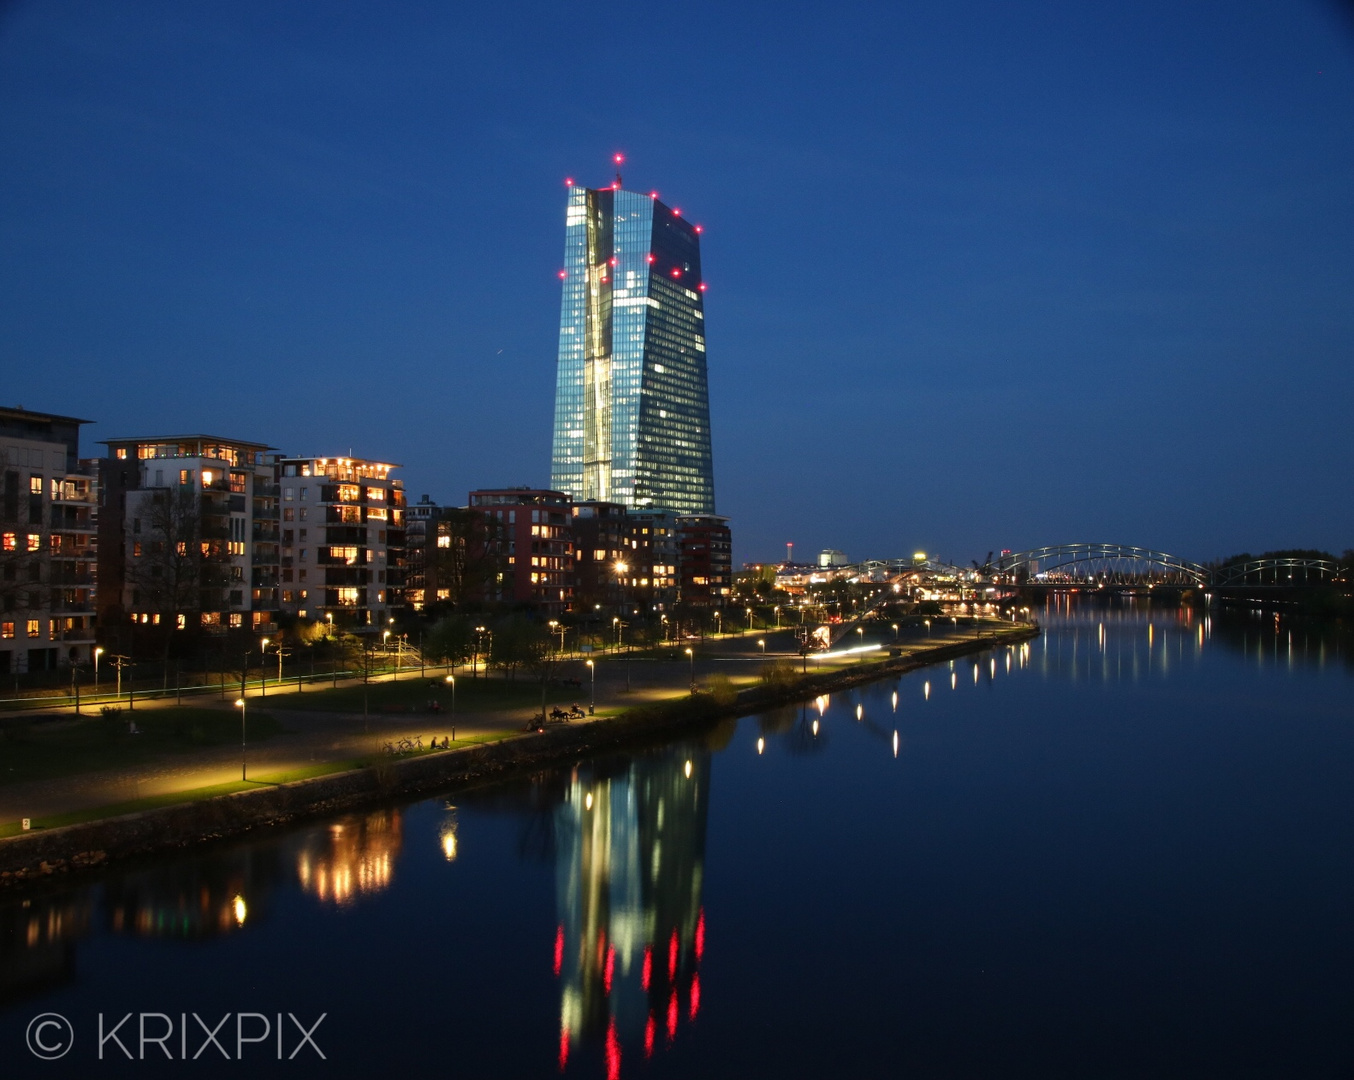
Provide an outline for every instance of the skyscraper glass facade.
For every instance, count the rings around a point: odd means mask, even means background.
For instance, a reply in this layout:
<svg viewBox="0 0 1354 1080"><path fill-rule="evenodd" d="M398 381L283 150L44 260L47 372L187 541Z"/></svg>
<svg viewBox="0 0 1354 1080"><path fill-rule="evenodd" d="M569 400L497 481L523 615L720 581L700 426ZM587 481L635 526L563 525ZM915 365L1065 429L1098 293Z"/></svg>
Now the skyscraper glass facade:
<svg viewBox="0 0 1354 1080"><path fill-rule="evenodd" d="M713 515L714 501L699 230L655 197L616 188L569 188L552 459L552 487L578 499L616 502L635 508Z"/></svg>

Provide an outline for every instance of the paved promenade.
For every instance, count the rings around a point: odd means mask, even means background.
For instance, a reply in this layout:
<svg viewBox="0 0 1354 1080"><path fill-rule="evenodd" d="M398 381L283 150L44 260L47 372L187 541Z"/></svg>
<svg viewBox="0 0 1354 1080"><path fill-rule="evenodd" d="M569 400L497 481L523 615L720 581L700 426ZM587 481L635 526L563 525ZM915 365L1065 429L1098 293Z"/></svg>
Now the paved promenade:
<svg viewBox="0 0 1354 1080"><path fill-rule="evenodd" d="M429 669L421 676L416 668L399 674L400 683L421 683L442 702L442 713L383 712L379 704L391 676L375 679L370 688L372 703L369 713L317 709L330 684L310 685L303 691L308 707L296 708L297 685L269 688L264 698L252 687L248 695L249 710L271 715L283 730L246 748L249 782L275 782L284 775L383 759L385 744L421 737L424 743L454 737L455 743L505 737L522 730L539 705L450 713L441 669ZM88 771L47 780L6 783L0 758L0 826L28 817L36 820L181 793L187 798L200 789L241 782L242 748L237 744L166 754L139 766ZM804 667L797 654L775 650L793 644L788 632L703 641L698 658L661 659L607 655L595 657L597 716L613 715L631 706L688 694L692 680L704 686L726 678L736 687L754 683L765 665L778 659ZM570 658L558 663L555 678L579 678L582 688L552 691L555 701L564 693L587 709L592 685L586 659ZM974 639L976 630L960 627L900 644L904 656ZM835 670L886 657L878 651L808 661L809 670ZM226 702L216 692L184 698L184 706L218 709L237 715L232 692ZM134 716L176 705L171 699L137 701ZM339 692L349 709L359 680L339 680ZM55 725L87 722L65 717L52 720L50 712L33 716ZM466 688L471 673L457 669L457 685ZM766 654L757 641L766 641Z"/></svg>

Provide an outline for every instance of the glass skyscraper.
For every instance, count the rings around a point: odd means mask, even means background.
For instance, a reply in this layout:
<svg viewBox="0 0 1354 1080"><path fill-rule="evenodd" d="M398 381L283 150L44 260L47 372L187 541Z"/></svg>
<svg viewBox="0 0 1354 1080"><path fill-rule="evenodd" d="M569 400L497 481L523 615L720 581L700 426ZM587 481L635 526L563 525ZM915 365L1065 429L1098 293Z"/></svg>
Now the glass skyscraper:
<svg viewBox="0 0 1354 1080"><path fill-rule="evenodd" d="M699 230L654 196L622 190L618 184L608 189L569 187L552 458L552 487L578 499L616 502L631 508L687 514L714 514L714 501Z"/></svg>

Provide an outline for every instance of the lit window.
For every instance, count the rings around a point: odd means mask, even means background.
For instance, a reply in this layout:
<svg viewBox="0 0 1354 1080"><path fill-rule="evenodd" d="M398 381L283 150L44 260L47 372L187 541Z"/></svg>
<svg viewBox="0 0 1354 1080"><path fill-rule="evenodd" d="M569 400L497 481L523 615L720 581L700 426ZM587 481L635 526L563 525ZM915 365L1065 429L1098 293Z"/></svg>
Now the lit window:
<svg viewBox="0 0 1354 1080"><path fill-rule="evenodd" d="M41 544L41 535L31 533L27 535L27 551L32 552L39 552Z"/></svg>
<svg viewBox="0 0 1354 1080"><path fill-rule="evenodd" d="M40 476L32 476L30 479L30 494L42 495L43 485L43 478Z"/></svg>
<svg viewBox="0 0 1354 1080"><path fill-rule="evenodd" d="M26 625L26 633L28 638L37 638L41 635L40 620L36 619L29 619Z"/></svg>
<svg viewBox="0 0 1354 1080"><path fill-rule="evenodd" d="M3 534L3 551L15 551L17 547L17 534L12 532L7 532Z"/></svg>
<svg viewBox="0 0 1354 1080"><path fill-rule="evenodd" d="M13 639L15 636L15 624L12 620L0 623L0 638L7 639Z"/></svg>

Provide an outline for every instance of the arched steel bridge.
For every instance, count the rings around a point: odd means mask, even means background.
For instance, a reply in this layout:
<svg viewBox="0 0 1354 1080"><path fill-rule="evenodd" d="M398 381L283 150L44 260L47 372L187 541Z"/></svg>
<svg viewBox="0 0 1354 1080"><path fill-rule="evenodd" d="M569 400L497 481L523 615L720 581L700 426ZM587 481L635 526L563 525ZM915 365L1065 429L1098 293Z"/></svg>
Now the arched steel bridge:
<svg viewBox="0 0 1354 1080"><path fill-rule="evenodd" d="M1301 588L1349 581L1351 569L1323 559L1274 558L1210 567L1152 549L1105 543L1076 543L1048 546L1015 553L1006 553L983 569L995 582L1038 587L1127 587L1160 585L1210 588L1249 587Z"/></svg>

